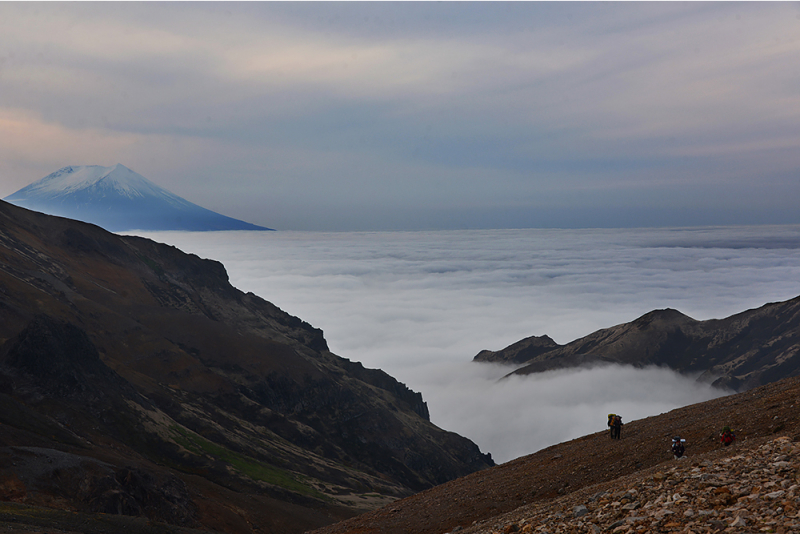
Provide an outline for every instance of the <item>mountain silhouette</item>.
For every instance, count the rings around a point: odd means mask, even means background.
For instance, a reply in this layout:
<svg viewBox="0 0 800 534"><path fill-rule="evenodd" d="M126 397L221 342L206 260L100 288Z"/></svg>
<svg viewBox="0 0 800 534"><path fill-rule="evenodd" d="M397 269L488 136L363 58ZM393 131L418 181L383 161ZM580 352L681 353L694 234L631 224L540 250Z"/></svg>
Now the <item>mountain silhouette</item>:
<svg viewBox="0 0 800 534"><path fill-rule="evenodd" d="M521 366L512 373L522 375L562 368L616 363L639 367L663 366L685 374L698 375L700 380L712 383L716 386L741 391L800 374L800 296L784 302L769 303L759 308L742 312L726 318L698 321L674 309L654 310L631 322L603 329L564 345L559 345L547 336L526 338L498 351L484 350L474 357L474 361L515 364Z"/></svg>
<svg viewBox="0 0 800 534"><path fill-rule="evenodd" d="M71 166L65 167L17 191L4 199L12 204L49 214L96 224L110 231L143 230L155 231L160 230L209 231L230 230L266 230L270 229L225 216L192 203L155 184L121 164L110 167L94 166Z"/></svg>

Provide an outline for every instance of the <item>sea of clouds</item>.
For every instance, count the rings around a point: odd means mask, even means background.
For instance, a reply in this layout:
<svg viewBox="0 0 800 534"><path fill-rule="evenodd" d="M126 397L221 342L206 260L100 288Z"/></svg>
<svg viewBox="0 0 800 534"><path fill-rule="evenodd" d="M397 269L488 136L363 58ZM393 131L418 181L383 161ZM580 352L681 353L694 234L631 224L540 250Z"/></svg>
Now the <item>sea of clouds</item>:
<svg viewBox="0 0 800 534"><path fill-rule="evenodd" d="M137 233L224 264L235 287L258 295L323 330L331 350L338 355L383 370L425 396L434 424L469 437L500 463L565 440L605 429L607 413L621 413L625 422L726 394L666 370L614 367L561 371L501 380L512 368L470 362L481 349L497 350L530 335L548 335L561 345L602 328L630 321L654 309L674 308L698 320L721 318L771 302L786 300L800 295L800 226L763 226L677 229L569 230L544 229L393 232L222 232L200 233L175 232Z"/></svg>

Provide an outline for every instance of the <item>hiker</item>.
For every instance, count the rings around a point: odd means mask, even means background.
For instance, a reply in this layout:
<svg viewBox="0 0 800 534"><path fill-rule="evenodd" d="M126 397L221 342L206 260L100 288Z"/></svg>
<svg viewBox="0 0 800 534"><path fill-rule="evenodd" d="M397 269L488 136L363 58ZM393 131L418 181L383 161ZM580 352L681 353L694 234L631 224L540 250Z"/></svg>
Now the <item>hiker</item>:
<svg viewBox="0 0 800 534"><path fill-rule="evenodd" d="M612 413L608 415L608 420L607 425L609 429L609 435L611 439L614 439L614 431L613 427L614 419L617 415Z"/></svg>
<svg viewBox="0 0 800 534"><path fill-rule="evenodd" d="M726 447L730 445L735 442L736 438L735 433L731 430L729 426L725 426L721 434L720 439L721 444Z"/></svg>
<svg viewBox="0 0 800 534"><path fill-rule="evenodd" d="M683 444L686 441L678 436L675 436L672 440L672 447L671 449L676 460L682 458L685 452L685 448Z"/></svg>
<svg viewBox="0 0 800 534"><path fill-rule="evenodd" d="M620 415L615 415L613 421L611 428L612 439L621 439L621 433L622 423Z"/></svg>

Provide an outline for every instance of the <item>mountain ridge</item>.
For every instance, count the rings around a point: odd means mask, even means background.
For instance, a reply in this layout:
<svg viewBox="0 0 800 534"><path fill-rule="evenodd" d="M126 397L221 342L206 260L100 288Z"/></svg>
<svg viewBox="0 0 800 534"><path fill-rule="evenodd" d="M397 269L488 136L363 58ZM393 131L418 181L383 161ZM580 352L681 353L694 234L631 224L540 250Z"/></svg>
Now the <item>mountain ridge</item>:
<svg viewBox="0 0 800 534"><path fill-rule="evenodd" d="M509 374L522 375L563 368L614 363L642 367L651 365L668 367L681 373L698 375L698 380L710 382L719 387L741 391L786 377L800 375L800 296L787 301L771 303L724 318L698 321L674 309L653 310L630 322L599 330L564 345L559 345L546 337L529 337L498 351L481 351L472 361L515 364L521 366Z"/></svg>
<svg viewBox="0 0 800 534"><path fill-rule="evenodd" d="M327 524L493 464L470 440L432 425L422 396L379 369L370 369L329 352L323 332L252 293L243 293L230 284L224 265L145 238L112 234L93 224L50 216L0 202L0 499L90 513L125 513L178 526L234 533L264 531L292 534Z"/></svg>
<svg viewBox="0 0 800 534"><path fill-rule="evenodd" d="M159 186L121 164L108 167L96 166L66 166L8 196L3 200L19 206L50 214L97 224L110 231L147 230L153 231L164 230L212 231L227 230L272 230L267 228L222 215L192 203Z"/></svg>

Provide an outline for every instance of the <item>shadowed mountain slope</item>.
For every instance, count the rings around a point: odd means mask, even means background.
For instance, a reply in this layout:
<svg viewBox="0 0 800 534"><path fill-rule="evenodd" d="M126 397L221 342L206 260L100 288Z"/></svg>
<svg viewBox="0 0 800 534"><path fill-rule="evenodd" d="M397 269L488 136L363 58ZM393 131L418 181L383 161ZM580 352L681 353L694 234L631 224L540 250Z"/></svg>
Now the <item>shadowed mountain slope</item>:
<svg viewBox="0 0 800 534"><path fill-rule="evenodd" d="M514 374L527 374L561 368L612 363L626 364L641 367L654 365L668 367L681 373L696 374L715 385L739 391L800 374L800 296L786 302L772 303L719 320L697 321L673 309L655 310L631 322L600 330L563 346L555 343L547 336L527 338L499 351L481 351L473 361L509 363L522 365Z"/></svg>
<svg viewBox="0 0 800 534"><path fill-rule="evenodd" d="M321 331L251 293L245 294L230 285L223 265L144 238L113 235L94 225L41 214L0 202L0 500L92 513L100 512L129 515L184 528L200 528L229 532L303 532L492 465L470 440L431 425L423 398L380 370L372 370L330 353Z"/></svg>

